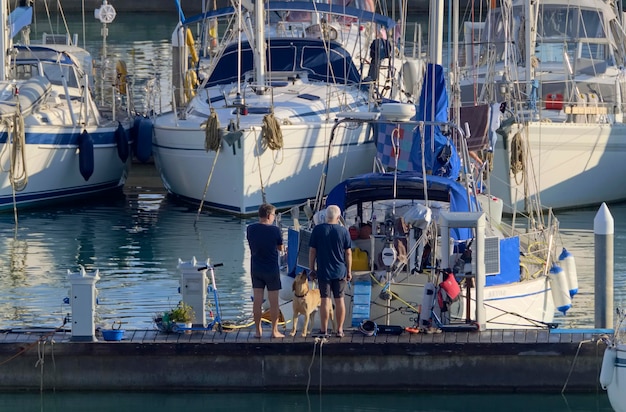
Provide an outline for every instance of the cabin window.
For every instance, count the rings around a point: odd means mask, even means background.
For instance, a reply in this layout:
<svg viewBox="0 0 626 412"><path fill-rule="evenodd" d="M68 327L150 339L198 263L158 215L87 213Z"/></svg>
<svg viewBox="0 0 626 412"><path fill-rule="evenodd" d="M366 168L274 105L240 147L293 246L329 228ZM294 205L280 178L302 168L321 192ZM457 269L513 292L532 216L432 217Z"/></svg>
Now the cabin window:
<svg viewBox="0 0 626 412"><path fill-rule="evenodd" d="M63 78L65 78L68 87L79 87L78 82L71 67L66 65L54 64L44 64L43 67L45 77L49 80L51 84L56 85L63 85Z"/></svg>
<svg viewBox="0 0 626 412"><path fill-rule="evenodd" d="M11 73L11 77L15 78L19 80L27 80L36 75L38 75L38 68L36 64L20 64L12 67Z"/></svg>

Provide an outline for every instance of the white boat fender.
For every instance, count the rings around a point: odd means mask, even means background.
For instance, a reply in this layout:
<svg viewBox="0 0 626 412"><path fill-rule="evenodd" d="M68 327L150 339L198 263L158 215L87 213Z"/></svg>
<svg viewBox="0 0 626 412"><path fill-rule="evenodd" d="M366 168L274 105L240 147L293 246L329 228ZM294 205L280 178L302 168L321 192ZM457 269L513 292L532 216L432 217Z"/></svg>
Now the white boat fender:
<svg viewBox="0 0 626 412"><path fill-rule="evenodd" d="M425 284L423 292L422 303L421 302L422 311L419 317L421 322L421 326L427 327L430 326L430 314L434 304L436 287L433 282L429 282Z"/></svg>
<svg viewBox="0 0 626 412"><path fill-rule="evenodd" d="M143 163L147 162L150 158L152 154L152 142L153 126L152 121L148 118L143 117L140 121L137 132L137 138L135 148L135 155L138 160Z"/></svg>
<svg viewBox="0 0 626 412"><path fill-rule="evenodd" d="M574 256L564 247L559 257L559 263L565 272L568 281L569 291L570 297L574 297L578 292L578 288L577 271Z"/></svg>
<svg viewBox="0 0 626 412"><path fill-rule="evenodd" d="M115 132L115 137L117 149L118 156L123 164L127 161L129 154L129 141L126 130L124 128L120 122Z"/></svg>
<svg viewBox="0 0 626 412"><path fill-rule="evenodd" d="M606 390L613 380L615 373L615 364L617 353L616 348L611 346L606 348L604 353L603 358L599 380L602 389Z"/></svg>
<svg viewBox="0 0 626 412"><path fill-rule="evenodd" d="M94 147L93 140L87 131L83 130L78 139L79 157L79 170L85 181L88 181L93 173L94 169Z"/></svg>
<svg viewBox="0 0 626 412"><path fill-rule="evenodd" d="M571 307L571 298L569 294L569 289L566 276L562 268L556 265L553 265L548 274L551 285L552 295L557 310L565 314Z"/></svg>

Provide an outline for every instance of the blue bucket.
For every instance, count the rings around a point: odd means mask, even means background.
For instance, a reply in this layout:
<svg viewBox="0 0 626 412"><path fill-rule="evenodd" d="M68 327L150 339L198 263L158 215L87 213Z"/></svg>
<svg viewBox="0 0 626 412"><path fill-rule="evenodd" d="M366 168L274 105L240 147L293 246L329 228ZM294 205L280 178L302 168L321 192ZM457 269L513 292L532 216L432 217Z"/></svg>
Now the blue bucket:
<svg viewBox="0 0 626 412"><path fill-rule="evenodd" d="M125 331L121 329L115 329L111 330L101 330L102 334L105 341L121 341L123 337Z"/></svg>

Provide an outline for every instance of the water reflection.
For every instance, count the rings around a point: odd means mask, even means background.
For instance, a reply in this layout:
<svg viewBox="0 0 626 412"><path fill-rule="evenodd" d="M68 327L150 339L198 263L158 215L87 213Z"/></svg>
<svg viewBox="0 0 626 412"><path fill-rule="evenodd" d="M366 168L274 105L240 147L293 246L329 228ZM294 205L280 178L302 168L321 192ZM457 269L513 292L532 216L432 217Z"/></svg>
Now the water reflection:
<svg viewBox="0 0 626 412"><path fill-rule="evenodd" d="M216 281L220 294L223 318L234 321L247 319L250 313L250 298L251 290L246 262L248 258L244 230L246 222L233 217L204 213L198 217L195 209L173 202L164 195L151 193L146 194L134 193L114 199L96 199L78 206L35 211L21 214L16 232L11 215L0 215L0 233L6 253L0 256L0 319L3 328L31 326L59 326L70 308L61 302L68 294L67 270L74 272L82 265L88 271L99 270L101 278L96 285L98 290L97 323L105 325L119 319L127 323L128 328L152 328L152 314L176 305L179 300L179 275L176 269L178 259L189 260L194 256L199 260L210 258L211 262L225 264L218 269Z"/></svg>
<svg viewBox="0 0 626 412"><path fill-rule="evenodd" d="M227 412L241 410L282 412L303 411L323 411L327 412L368 411L406 412L411 411L434 412L524 412L531 410L538 412L570 412L574 411L595 412L612 412L607 396L603 393L570 395L522 394L399 393L391 392L378 393L314 394L306 395L304 389L298 393L247 393L243 394L219 393L51 393L41 396L34 394L0 394L0 409L5 412L32 411L38 410L42 412L77 410L96 412L102 411L133 412L139 411L162 412L178 410L183 404L186 411L194 412L210 410Z"/></svg>

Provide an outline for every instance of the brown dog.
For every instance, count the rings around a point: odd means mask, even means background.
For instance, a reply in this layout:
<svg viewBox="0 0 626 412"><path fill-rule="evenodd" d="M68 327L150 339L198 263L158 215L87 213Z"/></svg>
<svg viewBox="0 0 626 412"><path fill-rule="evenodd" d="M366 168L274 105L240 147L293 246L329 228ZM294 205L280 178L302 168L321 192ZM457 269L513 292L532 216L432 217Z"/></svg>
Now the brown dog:
<svg viewBox="0 0 626 412"><path fill-rule="evenodd" d="M292 302L293 306L293 327L290 335L294 337L297 332L297 326L299 315L304 315L304 323L301 335L303 337L307 337L309 324L313 324L315 312L321 304L321 298L319 289L311 289L309 286L307 274L303 271L301 274L297 275L292 285L292 289L294 293L294 297ZM330 319L334 320L332 305L330 307Z"/></svg>

